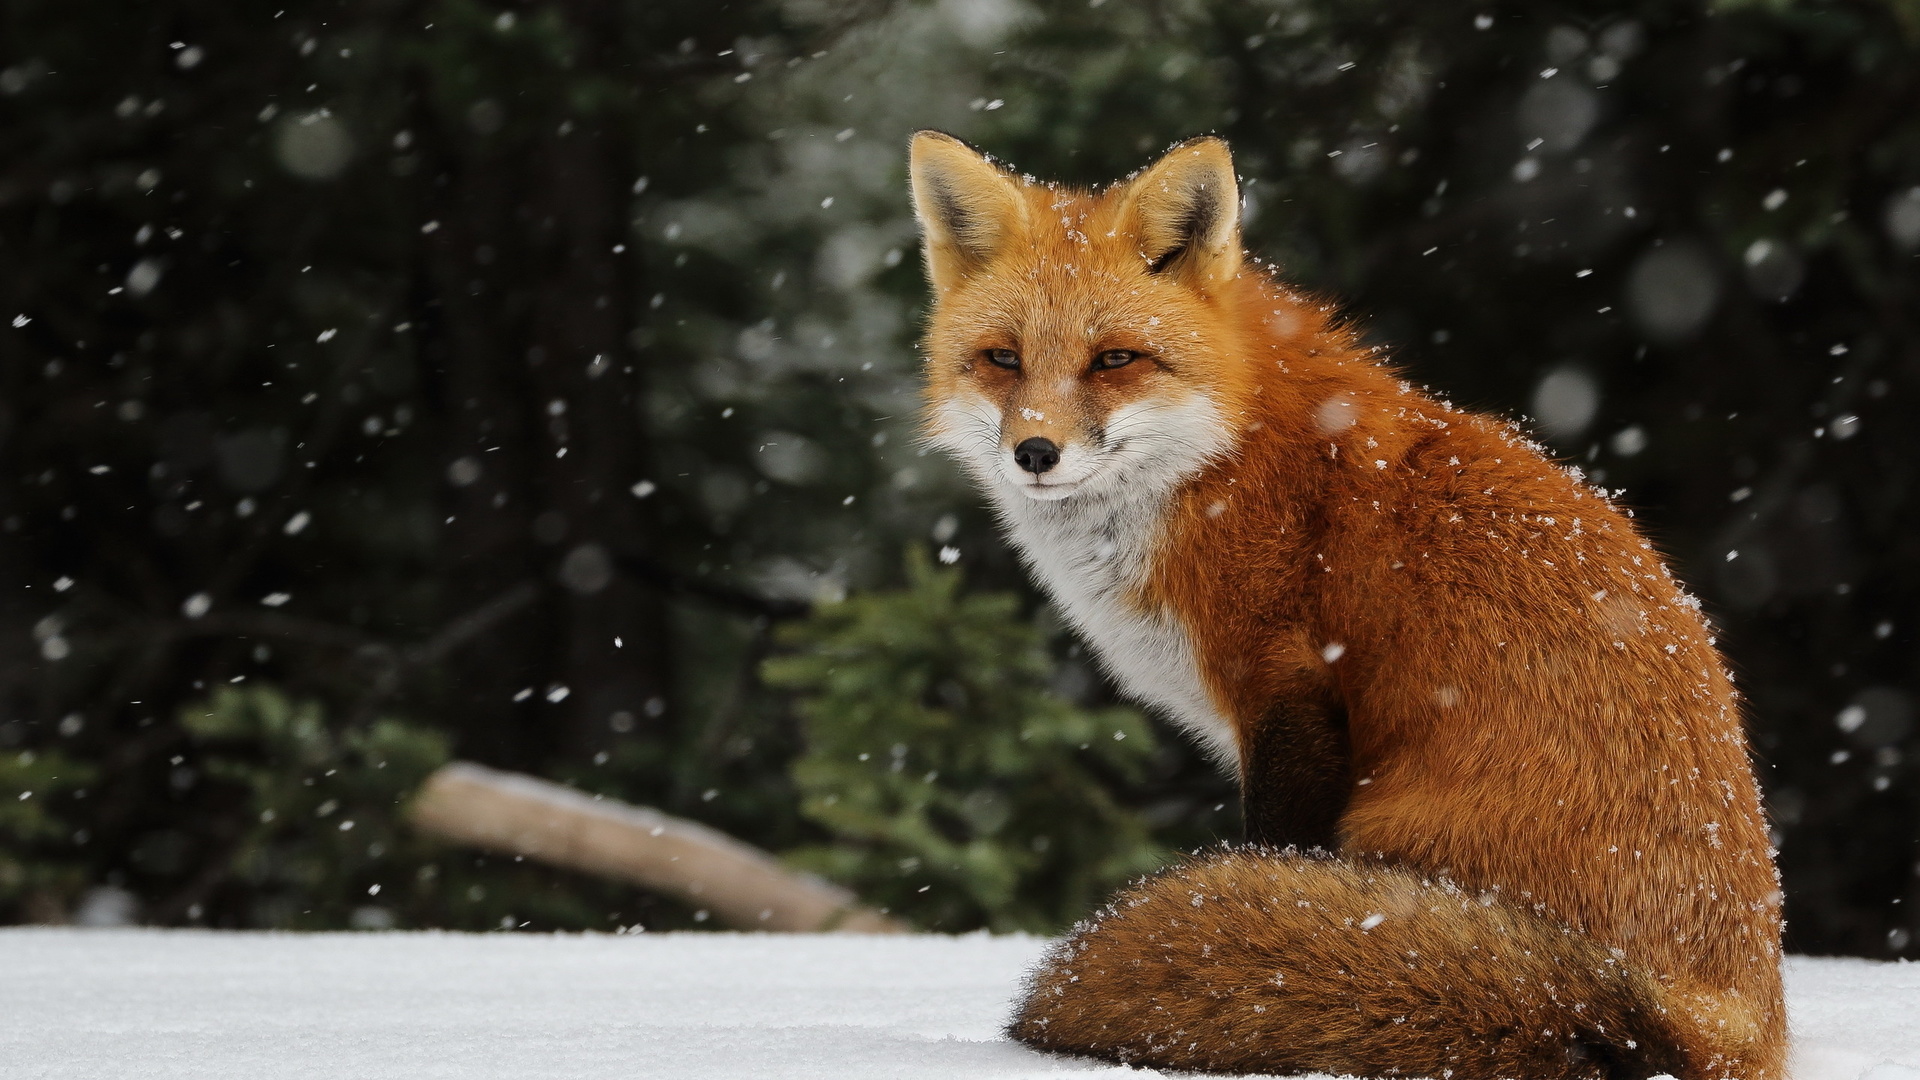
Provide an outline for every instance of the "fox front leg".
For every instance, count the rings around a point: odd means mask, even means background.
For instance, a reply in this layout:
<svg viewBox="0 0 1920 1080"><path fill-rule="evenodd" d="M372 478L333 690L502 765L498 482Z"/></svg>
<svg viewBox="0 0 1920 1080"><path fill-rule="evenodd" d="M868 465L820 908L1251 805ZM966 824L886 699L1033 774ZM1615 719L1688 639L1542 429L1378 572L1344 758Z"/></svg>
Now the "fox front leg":
<svg viewBox="0 0 1920 1080"><path fill-rule="evenodd" d="M1243 736L1240 784L1245 840L1270 847L1322 848L1331 851L1337 847L1339 822L1347 807L1352 783L1345 708L1335 703L1286 701L1273 704Z"/></svg>

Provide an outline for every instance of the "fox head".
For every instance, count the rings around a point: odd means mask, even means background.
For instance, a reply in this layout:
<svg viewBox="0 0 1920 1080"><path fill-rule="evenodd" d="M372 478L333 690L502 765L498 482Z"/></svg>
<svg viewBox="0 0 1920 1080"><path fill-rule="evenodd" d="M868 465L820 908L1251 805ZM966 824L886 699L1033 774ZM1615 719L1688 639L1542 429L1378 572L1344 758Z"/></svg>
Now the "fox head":
<svg viewBox="0 0 1920 1080"><path fill-rule="evenodd" d="M909 158L912 189L934 301L927 338L927 425L932 443L955 455L993 496L1042 501L1093 499L1170 487L1228 447L1228 417L1238 414L1232 358L1243 353L1225 311L1242 269L1237 185L1227 144L1210 136L1180 144L1142 172L1095 194L1019 178L951 136L925 130L914 137Z"/></svg>

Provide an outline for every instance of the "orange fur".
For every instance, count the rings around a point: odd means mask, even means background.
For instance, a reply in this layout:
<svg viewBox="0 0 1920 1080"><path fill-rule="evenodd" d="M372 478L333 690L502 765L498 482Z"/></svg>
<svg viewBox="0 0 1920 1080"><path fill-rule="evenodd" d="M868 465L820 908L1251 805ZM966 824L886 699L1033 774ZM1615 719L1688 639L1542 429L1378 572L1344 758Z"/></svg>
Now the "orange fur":
<svg viewBox="0 0 1920 1080"><path fill-rule="evenodd" d="M1505 423L1455 409L1410 387L1335 322L1330 307L1297 295L1242 258L1230 157L1218 139L1184 144L1144 172L1096 195L1014 178L950 137L922 132L913 143L914 188L936 300L926 341L929 431L982 481L1026 557L1124 688L1186 722L1239 773L1250 837L1274 848L1222 854L1142 882L1072 934L1036 974L1011 1030L1038 1046L1171 1067L1479 1077L1601 1075L1772 1080L1782 1075L1786 1039L1779 976L1779 891L1733 690L1702 617L1625 515ZM1058 471L1024 470L1013 450L1036 437L1061 448ZM1274 850L1284 844L1334 851L1332 861Z"/></svg>

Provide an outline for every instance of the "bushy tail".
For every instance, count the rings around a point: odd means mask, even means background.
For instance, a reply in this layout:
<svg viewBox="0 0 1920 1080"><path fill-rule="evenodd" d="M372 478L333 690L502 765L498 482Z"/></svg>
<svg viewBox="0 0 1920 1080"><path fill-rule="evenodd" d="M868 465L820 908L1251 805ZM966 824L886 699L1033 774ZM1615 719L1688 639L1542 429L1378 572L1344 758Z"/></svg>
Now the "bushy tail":
<svg viewBox="0 0 1920 1080"><path fill-rule="evenodd" d="M1642 1078L1687 1073L1682 1046L1650 977L1629 969L1600 945L1527 910L1398 868L1285 852L1242 849L1172 868L1128 890L1053 949L1032 977L1009 1031L1035 1047L1179 1069L1494 1080L1498 1078Z"/></svg>

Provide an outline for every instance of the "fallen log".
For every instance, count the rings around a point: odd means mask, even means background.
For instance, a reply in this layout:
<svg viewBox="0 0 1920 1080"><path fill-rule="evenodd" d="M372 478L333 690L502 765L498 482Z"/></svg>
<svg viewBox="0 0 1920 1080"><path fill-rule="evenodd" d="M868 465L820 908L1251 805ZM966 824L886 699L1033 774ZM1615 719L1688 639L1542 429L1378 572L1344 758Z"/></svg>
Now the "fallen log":
<svg viewBox="0 0 1920 1080"><path fill-rule="evenodd" d="M496 770L468 762L452 762L430 775L407 811L413 827L441 839L521 856L561 867L621 880L674 897L708 911L723 924L734 928L779 931L906 932L905 924L861 904L844 888L782 866L773 855L704 825L649 808L596 797L531 776Z"/></svg>

